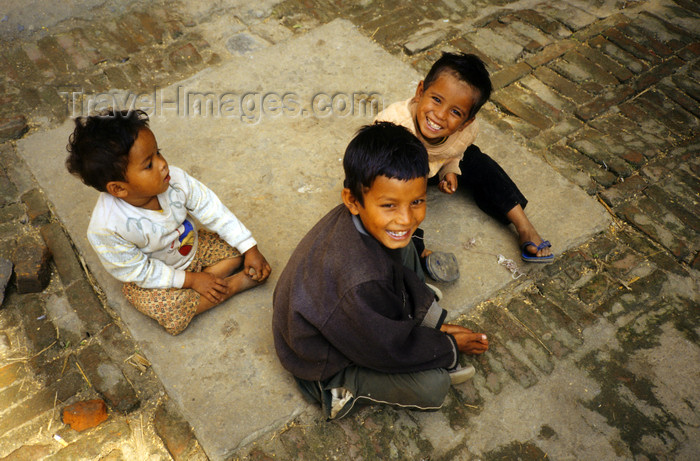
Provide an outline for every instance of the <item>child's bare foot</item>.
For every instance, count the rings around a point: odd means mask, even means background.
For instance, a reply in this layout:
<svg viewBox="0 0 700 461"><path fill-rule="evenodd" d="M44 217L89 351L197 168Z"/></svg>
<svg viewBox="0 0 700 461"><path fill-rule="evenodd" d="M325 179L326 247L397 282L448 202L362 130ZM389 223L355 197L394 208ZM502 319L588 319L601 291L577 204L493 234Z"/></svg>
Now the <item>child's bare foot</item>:
<svg viewBox="0 0 700 461"><path fill-rule="evenodd" d="M220 278L225 278L231 275L237 269L243 264L243 256L237 256L239 257L224 259L202 270L204 272L208 272Z"/></svg>
<svg viewBox="0 0 700 461"><path fill-rule="evenodd" d="M227 288L225 294L223 294L217 302L213 302L202 296L196 311L196 315L208 310L225 301L236 294L264 283L265 282L258 282L252 279L243 272L239 272L224 278L224 282Z"/></svg>
<svg viewBox="0 0 700 461"><path fill-rule="evenodd" d="M540 247L544 240L539 235L534 226L529 220L520 205L517 205L508 212L506 216L513 224L519 236L519 247L523 248L524 243L531 242L535 245L527 245L524 250L528 254L533 257L544 258L551 259L552 252L550 246L544 246Z"/></svg>
<svg viewBox="0 0 700 461"><path fill-rule="evenodd" d="M533 227L530 229L519 233L519 243L521 247L525 242L531 242L535 245L529 245L524 248L526 252L533 256L542 257L546 257L552 255L551 247L547 246L543 247L538 251L537 249L542 243L544 241L539 235Z"/></svg>
<svg viewBox="0 0 700 461"><path fill-rule="evenodd" d="M227 277L226 276L225 281L229 289L226 297L230 297L236 294L259 285L264 282L258 282L247 275L243 272L239 272L235 274Z"/></svg>

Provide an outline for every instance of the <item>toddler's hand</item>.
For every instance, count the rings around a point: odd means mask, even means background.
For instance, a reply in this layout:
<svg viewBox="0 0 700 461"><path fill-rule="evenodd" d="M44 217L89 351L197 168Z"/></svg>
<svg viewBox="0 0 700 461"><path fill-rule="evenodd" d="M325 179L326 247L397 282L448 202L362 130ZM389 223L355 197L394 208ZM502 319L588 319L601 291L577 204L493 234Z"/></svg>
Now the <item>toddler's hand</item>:
<svg viewBox="0 0 700 461"><path fill-rule="evenodd" d="M192 288L212 303L218 303L222 301L227 293L228 287L224 280L208 272L186 272L186 276L184 288Z"/></svg>
<svg viewBox="0 0 700 461"><path fill-rule="evenodd" d="M263 255L261 254L256 245L248 250L244 254L244 273L253 280L254 280L260 283L267 279L271 272L271 268Z"/></svg>
<svg viewBox="0 0 700 461"><path fill-rule="evenodd" d="M447 173L443 179L438 186L439 190L443 192L443 193L452 194L456 191L458 186L458 182L457 175L453 173Z"/></svg>

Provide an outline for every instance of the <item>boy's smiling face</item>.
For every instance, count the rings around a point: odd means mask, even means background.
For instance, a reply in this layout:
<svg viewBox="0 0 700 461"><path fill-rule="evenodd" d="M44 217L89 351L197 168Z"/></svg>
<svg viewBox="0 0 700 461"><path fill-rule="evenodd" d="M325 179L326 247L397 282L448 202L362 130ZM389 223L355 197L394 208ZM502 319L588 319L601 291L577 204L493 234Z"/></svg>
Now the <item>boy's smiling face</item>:
<svg viewBox="0 0 700 461"><path fill-rule="evenodd" d="M450 72L441 72L428 88L424 88L423 80L419 83L414 100L417 100L415 124L418 130L422 136L429 141L437 142L463 129L475 119L469 119L469 114L479 92L467 83L459 79Z"/></svg>
<svg viewBox="0 0 700 461"><path fill-rule="evenodd" d="M423 177L407 180L377 176L370 188L365 190L363 196L364 206L359 202L347 188L342 191L343 201L352 214L359 216L366 231L387 248L396 249L404 247L410 243L413 234L425 217L426 209L426 195L427 179Z"/></svg>

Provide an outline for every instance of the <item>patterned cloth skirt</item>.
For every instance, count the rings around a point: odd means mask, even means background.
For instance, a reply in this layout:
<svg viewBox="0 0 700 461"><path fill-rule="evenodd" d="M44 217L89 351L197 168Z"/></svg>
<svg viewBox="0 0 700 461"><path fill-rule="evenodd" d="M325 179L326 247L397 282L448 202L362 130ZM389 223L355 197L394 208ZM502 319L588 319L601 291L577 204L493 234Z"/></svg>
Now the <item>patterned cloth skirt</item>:
<svg viewBox="0 0 700 461"><path fill-rule="evenodd" d="M192 289L179 289L175 288L161 289L150 289L142 288L134 283L125 283L122 290L127 300L142 313L156 320L170 334L177 335L185 329L195 315L200 299L200 294ZM240 256L239 252L228 244L217 234L200 228L198 232L198 247L194 258L185 271L198 272L224 259Z"/></svg>

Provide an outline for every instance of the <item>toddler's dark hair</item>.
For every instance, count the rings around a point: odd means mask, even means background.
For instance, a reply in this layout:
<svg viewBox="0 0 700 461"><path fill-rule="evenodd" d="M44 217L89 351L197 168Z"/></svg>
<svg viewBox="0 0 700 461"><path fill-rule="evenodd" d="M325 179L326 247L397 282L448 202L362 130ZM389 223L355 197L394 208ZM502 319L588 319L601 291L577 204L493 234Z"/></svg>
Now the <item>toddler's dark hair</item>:
<svg viewBox="0 0 700 461"><path fill-rule="evenodd" d="M106 109L99 114L75 119L75 128L69 139L67 150L69 154L66 160L66 166L69 172L77 176L87 185L105 193L107 183L114 181L124 181L129 159L129 152L137 137L140 129L148 128L148 117L146 113L140 110L129 110L115 111L111 109Z"/></svg>
<svg viewBox="0 0 700 461"><path fill-rule="evenodd" d="M427 151L421 142L406 128L389 122L377 122L362 127L348 145L346 149L343 161L343 165L345 172L344 187L349 189L355 198L364 206L363 192L365 188L370 188L377 176L384 176L401 180L408 180L427 176L429 168Z"/></svg>
<svg viewBox="0 0 700 461"><path fill-rule="evenodd" d="M442 56L435 62L424 79L424 89L427 89L443 72L448 72L476 89L479 93L479 97L474 103L469 114L469 119L473 118L479 110L489 98L492 91L492 85L484 63L479 57L473 54L443 52Z"/></svg>

